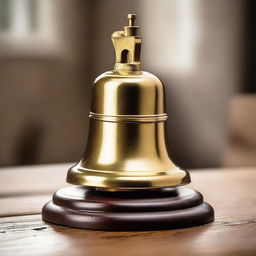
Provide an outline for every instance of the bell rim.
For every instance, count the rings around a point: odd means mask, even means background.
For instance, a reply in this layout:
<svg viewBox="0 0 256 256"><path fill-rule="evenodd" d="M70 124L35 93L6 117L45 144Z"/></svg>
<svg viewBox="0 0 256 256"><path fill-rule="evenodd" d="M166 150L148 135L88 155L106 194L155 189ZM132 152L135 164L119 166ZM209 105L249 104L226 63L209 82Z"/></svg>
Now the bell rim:
<svg viewBox="0 0 256 256"><path fill-rule="evenodd" d="M121 190L135 190L152 189L173 187L182 186L190 183L191 181L189 173L185 170L178 167L176 169L172 169L163 171L155 172L155 175L147 175L141 176L135 175L133 176L131 172L129 175L120 172L112 171L108 171L107 173L103 171L84 168L74 166L70 168L68 172L66 181L71 184L110 190L112 189Z"/></svg>

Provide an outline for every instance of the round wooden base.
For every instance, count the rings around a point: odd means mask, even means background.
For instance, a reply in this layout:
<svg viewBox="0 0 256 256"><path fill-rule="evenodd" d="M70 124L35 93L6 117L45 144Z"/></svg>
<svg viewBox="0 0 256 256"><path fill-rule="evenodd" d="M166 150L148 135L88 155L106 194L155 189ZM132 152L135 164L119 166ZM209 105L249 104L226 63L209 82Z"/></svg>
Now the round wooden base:
<svg viewBox="0 0 256 256"><path fill-rule="evenodd" d="M78 228L101 230L119 231L138 230L152 230L178 228L188 227L202 225L213 221L214 217L214 212L212 207L208 204L203 202L203 198L201 194L185 187L169 188L158 190L127 191L111 192L97 190L79 186L73 186L58 190L53 196L53 200L49 202L43 207L42 216L45 221L61 225Z"/></svg>

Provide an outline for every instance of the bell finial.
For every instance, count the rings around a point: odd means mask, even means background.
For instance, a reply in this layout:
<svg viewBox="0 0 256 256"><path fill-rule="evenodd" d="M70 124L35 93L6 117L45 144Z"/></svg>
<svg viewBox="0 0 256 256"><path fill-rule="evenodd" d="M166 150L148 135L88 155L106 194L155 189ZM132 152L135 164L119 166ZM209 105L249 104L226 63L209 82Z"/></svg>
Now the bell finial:
<svg viewBox="0 0 256 256"><path fill-rule="evenodd" d="M136 16L135 14L128 14L128 26L124 26L122 31L117 31L112 34L112 40L114 45L116 56L116 61L114 69L116 70L127 71L137 71L141 69L140 61L141 39L141 37L137 35L139 26L135 26L135 22Z"/></svg>

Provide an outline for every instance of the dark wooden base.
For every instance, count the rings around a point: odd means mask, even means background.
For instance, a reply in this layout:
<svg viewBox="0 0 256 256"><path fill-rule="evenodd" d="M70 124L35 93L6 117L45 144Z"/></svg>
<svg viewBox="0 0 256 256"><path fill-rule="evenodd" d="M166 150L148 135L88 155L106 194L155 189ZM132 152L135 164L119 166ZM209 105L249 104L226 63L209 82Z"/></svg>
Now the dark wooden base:
<svg viewBox="0 0 256 256"><path fill-rule="evenodd" d="M53 200L47 203L43 208L42 214L43 220L56 224L79 228L116 231L141 230L155 230L164 229L181 228L202 225L210 222L214 220L214 212L212 207L208 204L203 202L203 198L201 194L185 187L169 188L158 190L111 192L101 191L79 186L73 186L58 190L54 195Z"/></svg>

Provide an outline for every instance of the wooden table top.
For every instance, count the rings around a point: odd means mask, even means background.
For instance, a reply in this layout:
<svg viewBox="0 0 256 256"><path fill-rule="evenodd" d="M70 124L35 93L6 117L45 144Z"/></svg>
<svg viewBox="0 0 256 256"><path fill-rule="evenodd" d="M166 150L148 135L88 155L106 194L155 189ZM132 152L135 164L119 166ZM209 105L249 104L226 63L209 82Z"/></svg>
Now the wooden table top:
<svg viewBox="0 0 256 256"><path fill-rule="evenodd" d="M161 256L166 255L256 255L256 168L210 169L190 171L192 182L188 187L198 190L204 195L205 201L209 202L215 209L215 221L204 226L182 229L159 231L127 232L107 232L76 229L49 224L41 221L41 208L51 197L56 190L67 185L65 181L66 171L72 164L56 164L39 166L8 168L0 169L0 255L70 255L113 255L157 255Z"/></svg>

